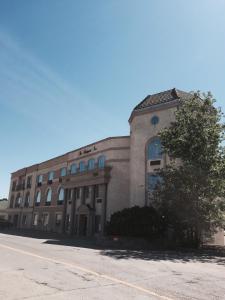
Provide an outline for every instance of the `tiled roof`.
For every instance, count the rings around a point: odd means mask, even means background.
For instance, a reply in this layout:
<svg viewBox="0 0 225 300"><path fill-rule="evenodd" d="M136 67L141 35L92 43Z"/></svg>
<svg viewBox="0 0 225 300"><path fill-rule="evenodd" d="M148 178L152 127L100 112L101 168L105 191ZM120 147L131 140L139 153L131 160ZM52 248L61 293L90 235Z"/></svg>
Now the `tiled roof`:
<svg viewBox="0 0 225 300"><path fill-rule="evenodd" d="M174 89L169 90L155 94L151 95L149 95L134 108L134 111L136 111L140 110L156 105L167 103L171 102L175 100L185 100L191 98L192 96L191 94L174 88Z"/></svg>

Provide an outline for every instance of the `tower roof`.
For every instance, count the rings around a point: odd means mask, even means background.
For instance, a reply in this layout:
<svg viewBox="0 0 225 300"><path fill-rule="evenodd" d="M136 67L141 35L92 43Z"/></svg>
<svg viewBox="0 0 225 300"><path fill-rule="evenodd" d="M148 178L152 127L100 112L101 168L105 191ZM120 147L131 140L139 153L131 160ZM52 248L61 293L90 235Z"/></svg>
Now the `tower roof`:
<svg viewBox="0 0 225 300"><path fill-rule="evenodd" d="M192 97L192 94L174 88L169 90L158 93L151 95L146 96L134 109L134 111L139 111L146 108L161 104L163 104L171 102L175 100L186 100Z"/></svg>

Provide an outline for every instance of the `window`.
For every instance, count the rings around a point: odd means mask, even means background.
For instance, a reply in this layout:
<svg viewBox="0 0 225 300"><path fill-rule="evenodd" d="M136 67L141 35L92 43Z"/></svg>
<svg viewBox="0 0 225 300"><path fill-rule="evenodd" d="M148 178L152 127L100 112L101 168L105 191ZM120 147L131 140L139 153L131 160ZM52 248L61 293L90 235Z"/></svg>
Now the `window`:
<svg viewBox="0 0 225 300"><path fill-rule="evenodd" d="M147 154L148 160L154 160L161 159L162 157L162 147L161 142L159 138L155 138L154 140L150 141L150 143L148 145L147 150Z"/></svg>
<svg viewBox="0 0 225 300"><path fill-rule="evenodd" d="M16 199L15 206L15 208L19 208L22 202L22 197L19 195L21 194L19 194Z"/></svg>
<svg viewBox="0 0 225 300"><path fill-rule="evenodd" d="M63 168L62 168L60 172L60 176L62 177L66 176L67 170L65 167Z"/></svg>
<svg viewBox="0 0 225 300"><path fill-rule="evenodd" d="M88 162L88 170L91 170L95 168L95 160L94 159L90 159Z"/></svg>
<svg viewBox="0 0 225 300"><path fill-rule="evenodd" d="M159 117L155 115L155 117L154 115L151 119L151 124L155 126L156 125L159 123Z"/></svg>
<svg viewBox="0 0 225 300"><path fill-rule="evenodd" d="M80 188L76 188L76 197L77 199L80 198Z"/></svg>
<svg viewBox="0 0 225 300"><path fill-rule="evenodd" d="M90 190L89 192L89 187L84 187L84 196L85 198L89 198Z"/></svg>
<svg viewBox="0 0 225 300"><path fill-rule="evenodd" d="M71 174L75 174L77 171L77 167L75 163L71 165L70 170Z"/></svg>
<svg viewBox="0 0 225 300"><path fill-rule="evenodd" d="M30 193L28 192L25 197L25 202L24 206L27 207L29 207L30 199Z"/></svg>
<svg viewBox="0 0 225 300"><path fill-rule="evenodd" d="M105 155L104 157L103 155L99 157L98 160L98 167L100 168L104 168L105 166Z"/></svg>
<svg viewBox="0 0 225 300"><path fill-rule="evenodd" d="M50 173L49 171L48 178L49 182L51 179L51 182L54 178L54 172L52 170Z"/></svg>
<svg viewBox="0 0 225 300"><path fill-rule="evenodd" d="M43 216L43 225L46 226L48 225L49 221L49 214L48 213L44 213Z"/></svg>
<svg viewBox="0 0 225 300"><path fill-rule="evenodd" d="M46 199L46 205L47 203L50 204L51 203L52 193L52 189L48 189Z"/></svg>
<svg viewBox="0 0 225 300"><path fill-rule="evenodd" d="M16 181L13 181L12 186L12 191L15 191L16 189Z"/></svg>
<svg viewBox="0 0 225 300"><path fill-rule="evenodd" d="M27 216L25 215L23 215L22 220L22 225L26 225L27 223Z"/></svg>
<svg viewBox="0 0 225 300"><path fill-rule="evenodd" d="M42 183L43 179L43 175L38 175L37 179L37 183Z"/></svg>
<svg viewBox="0 0 225 300"><path fill-rule="evenodd" d="M36 199L35 204L36 206L40 205L41 199L41 192L39 191L38 190L36 194L36 198L35 201Z"/></svg>
<svg viewBox="0 0 225 300"><path fill-rule="evenodd" d="M59 189L58 196L58 200L59 202L63 202L64 200L64 189L62 187Z"/></svg>
<svg viewBox="0 0 225 300"><path fill-rule="evenodd" d="M95 196L95 198L98 198L99 196L99 187L97 184L94 188Z"/></svg>
<svg viewBox="0 0 225 300"><path fill-rule="evenodd" d="M58 224L58 227L61 223L62 219L62 214L61 213L57 213L56 216L55 222L57 226Z"/></svg>
<svg viewBox="0 0 225 300"><path fill-rule="evenodd" d="M162 179L159 175L155 174L148 174L148 190L152 192L157 186L157 185L161 184L162 180Z"/></svg>
<svg viewBox="0 0 225 300"><path fill-rule="evenodd" d="M33 221L33 225L36 226L38 225L38 214L36 213L34 213Z"/></svg>
<svg viewBox="0 0 225 300"><path fill-rule="evenodd" d="M79 164L79 168L80 172L86 171L85 170L85 164L82 160Z"/></svg>
<svg viewBox="0 0 225 300"><path fill-rule="evenodd" d="M31 181L32 177L30 176L28 176L27 179L27 183L26 187L29 188L31 188Z"/></svg>

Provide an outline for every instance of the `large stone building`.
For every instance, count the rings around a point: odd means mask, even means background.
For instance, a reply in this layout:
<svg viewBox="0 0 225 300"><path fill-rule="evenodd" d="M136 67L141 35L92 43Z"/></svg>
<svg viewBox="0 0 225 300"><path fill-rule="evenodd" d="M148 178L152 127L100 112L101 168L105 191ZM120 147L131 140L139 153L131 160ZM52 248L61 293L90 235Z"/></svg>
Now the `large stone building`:
<svg viewBox="0 0 225 300"><path fill-rule="evenodd" d="M191 94L175 89L148 96L134 108L129 119L130 129L130 136L110 137L52 159L17 171L12 174L9 195L10 204L8 210L9 219L13 222L16 227L68 233L74 235L91 235L103 233L106 222L115 211L136 205L143 206L149 204L149 195L157 182L157 178L154 174L155 170L171 162L169 157L161 153L161 146L158 134L161 129L169 125L175 118L175 112L181 100L188 100Z"/></svg>

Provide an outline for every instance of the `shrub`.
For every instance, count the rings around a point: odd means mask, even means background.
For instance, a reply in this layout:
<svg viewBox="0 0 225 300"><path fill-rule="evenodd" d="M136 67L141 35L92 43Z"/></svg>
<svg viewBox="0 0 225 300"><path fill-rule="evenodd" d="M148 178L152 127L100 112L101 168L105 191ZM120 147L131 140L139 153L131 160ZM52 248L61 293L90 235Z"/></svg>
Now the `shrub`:
<svg viewBox="0 0 225 300"><path fill-rule="evenodd" d="M110 221L107 226L107 234L111 235L115 235L132 237L136 237L155 238L159 236L162 236L165 230L163 219L157 212L153 207L141 207L136 206L124 209L113 214Z"/></svg>

